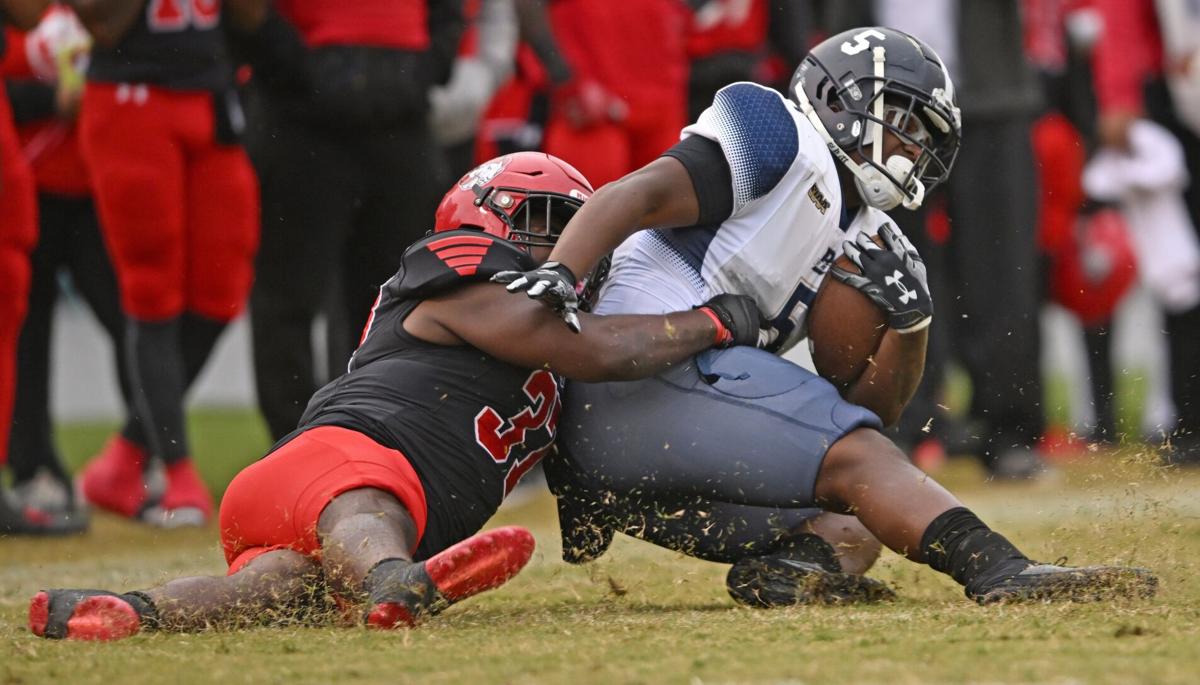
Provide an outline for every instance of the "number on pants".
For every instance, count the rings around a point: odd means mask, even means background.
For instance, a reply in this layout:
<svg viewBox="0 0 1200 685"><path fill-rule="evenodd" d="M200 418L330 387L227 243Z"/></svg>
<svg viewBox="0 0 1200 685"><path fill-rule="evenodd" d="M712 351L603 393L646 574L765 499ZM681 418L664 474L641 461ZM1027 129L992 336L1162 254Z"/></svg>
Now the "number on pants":
<svg viewBox="0 0 1200 685"><path fill-rule="evenodd" d="M218 24L220 16L220 0L150 0L147 7L147 20L150 30L154 32L173 32L185 30L190 26L199 29L213 28Z"/></svg>

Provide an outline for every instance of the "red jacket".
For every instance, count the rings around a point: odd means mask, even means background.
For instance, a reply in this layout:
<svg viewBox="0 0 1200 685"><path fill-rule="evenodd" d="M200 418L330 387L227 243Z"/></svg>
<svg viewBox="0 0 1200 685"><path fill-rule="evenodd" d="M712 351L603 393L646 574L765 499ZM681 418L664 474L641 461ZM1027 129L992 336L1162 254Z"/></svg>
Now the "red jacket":
<svg viewBox="0 0 1200 685"><path fill-rule="evenodd" d="M1140 112L1143 108L1142 87L1148 79L1162 73L1164 64L1162 39L1157 20L1154 0L1091 0L1092 5L1105 22L1100 38L1095 48L1093 66L1096 91L1099 106L1102 113L1122 110Z"/></svg>

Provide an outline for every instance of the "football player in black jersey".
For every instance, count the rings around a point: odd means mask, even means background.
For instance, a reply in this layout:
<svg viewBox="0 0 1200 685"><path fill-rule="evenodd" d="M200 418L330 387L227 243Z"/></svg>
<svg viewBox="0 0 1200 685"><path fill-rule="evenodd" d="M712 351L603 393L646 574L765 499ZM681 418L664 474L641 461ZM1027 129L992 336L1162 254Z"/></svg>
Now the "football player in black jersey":
<svg viewBox="0 0 1200 685"><path fill-rule="evenodd" d="M556 314L532 300L507 297L503 287L487 281L500 270L531 270L544 260L561 229L592 191L586 179L567 163L541 153L517 153L488 162L466 175L447 194L437 212L434 232L407 249L398 272L382 288L347 373L313 395L298 429L281 440L266 457L241 472L230 485L221 504L220 531L229 570L227 577L186 577L152 589L119 594L93 590L39 591L30 605L30 630L43 637L112 640L132 635L145 626L176 630L233 624L302 603L313 587L328 587L339 599L365 603L363 621L377 628L411 625L456 601L502 584L523 568L534 548L533 536L520 527L507 527L476 534L523 474L550 449L556 434L562 379L613 380L644 378L711 346L758 345L762 318L750 298L724 295L692 310L653 316L591 317L579 335L565 328Z"/></svg>

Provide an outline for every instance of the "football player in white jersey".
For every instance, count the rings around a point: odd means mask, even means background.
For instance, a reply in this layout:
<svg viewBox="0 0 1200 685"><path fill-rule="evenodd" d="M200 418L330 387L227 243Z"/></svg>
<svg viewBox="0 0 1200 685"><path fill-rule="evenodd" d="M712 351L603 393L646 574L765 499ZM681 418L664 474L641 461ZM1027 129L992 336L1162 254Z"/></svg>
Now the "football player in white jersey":
<svg viewBox="0 0 1200 685"><path fill-rule="evenodd" d="M558 443L564 452L546 468L559 502L567 561L584 561L602 553L615 529L710 560L734 563L726 583L736 601L755 606L885 597L887 589L858 575L872 560L870 535L860 534L859 554L839 554L828 531L867 531L890 549L950 575L979 603L1026 599L1092 599L1153 594L1157 579L1146 569L1115 567L1071 568L1034 562L913 465L879 430L896 420L920 380L932 307L921 259L882 211L919 205L926 193L949 175L959 144L961 124L953 86L941 59L921 40L885 27L846 31L815 46L796 71L788 97L749 82L728 85L674 146L655 162L601 189L571 221L545 264L535 271L501 273L495 278L559 310L568 325L576 327L578 279L614 248L611 271L595 309L599 313L660 313L698 305L719 292L753 296L771 325L759 346L710 351L647 381L570 385ZM843 390L777 355L806 337L806 311L825 278L830 274L867 294L884 311L889 327L873 357L878 373ZM858 275L832 265L843 252L860 268Z"/></svg>

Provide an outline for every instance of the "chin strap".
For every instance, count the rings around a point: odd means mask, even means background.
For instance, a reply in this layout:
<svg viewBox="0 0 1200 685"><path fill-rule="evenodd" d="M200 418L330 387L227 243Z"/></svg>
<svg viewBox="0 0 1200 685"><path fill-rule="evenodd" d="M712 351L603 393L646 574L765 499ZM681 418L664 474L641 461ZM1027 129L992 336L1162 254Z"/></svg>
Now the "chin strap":
<svg viewBox="0 0 1200 685"><path fill-rule="evenodd" d="M853 173L860 195L868 205L886 211L902 204L906 209L915 210L923 203L925 191L923 183L915 177L908 181L909 193L905 191L881 172L879 167L857 163L834 141L810 102L801 84L797 81L794 94L802 112L814 127L836 159ZM886 52L881 45L873 50L874 73L878 90L873 104L875 121L869 124L873 129L872 153L873 161L885 168L896 178L906 178L914 166L910 159L894 154L885 163L882 159L883 108L884 104L882 94L886 64Z"/></svg>

